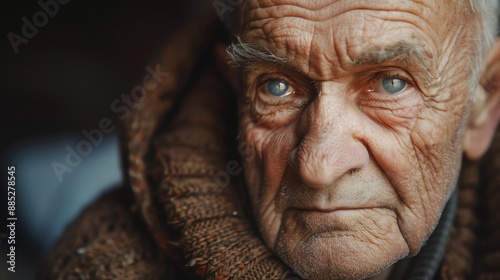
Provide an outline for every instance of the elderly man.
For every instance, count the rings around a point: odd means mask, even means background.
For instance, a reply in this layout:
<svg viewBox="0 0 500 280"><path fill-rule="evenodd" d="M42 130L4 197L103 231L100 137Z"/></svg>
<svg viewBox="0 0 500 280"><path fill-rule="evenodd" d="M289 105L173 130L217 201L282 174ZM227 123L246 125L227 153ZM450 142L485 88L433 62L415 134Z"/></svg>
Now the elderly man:
<svg viewBox="0 0 500 280"><path fill-rule="evenodd" d="M67 232L48 259L44 278L71 279L76 276L86 279L228 278L263 279L464 279L472 276L481 279L500 279L500 218L499 197L500 148L497 141L491 146L500 117L500 44L495 42L498 5L497 0L418 1L414 0L366 1L361 0L279 1L248 0L235 7L230 31L238 36L231 44L213 43L213 39L222 37L204 22L185 27L165 50L165 65L173 75L158 89L148 92L129 121L126 138L130 184L135 201L129 201L127 188L108 194L86 210ZM227 64L226 47L231 62Z"/></svg>

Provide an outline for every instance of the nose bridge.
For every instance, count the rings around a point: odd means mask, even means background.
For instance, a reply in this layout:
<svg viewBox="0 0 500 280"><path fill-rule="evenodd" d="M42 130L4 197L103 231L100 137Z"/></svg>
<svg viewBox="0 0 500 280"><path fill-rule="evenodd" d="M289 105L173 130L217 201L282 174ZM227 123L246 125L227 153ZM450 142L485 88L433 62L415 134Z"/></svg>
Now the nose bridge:
<svg viewBox="0 0 500 280"><path fill-rule="evenodd" d="M317 134L323 137L327 137L331 134L340 134L344 128L343 124L344 120L343 118L343 114L346 109L345 106L345 102L333 96L325 96L323 95L318 98L311 107L310 115L308 119L309 122L308 127L309 127L308 132L310 134Z"/></svg>
<svg viewBox="0 0 500 280"><path fill-rule="evenodd" d="M309 107L305 115L305 132L301 142L297 148L297 154L298 171L301 178L306 185L313 187L317 187L326 186L332 184L344 174L349 171L361 168L369 161L369 154L365 147L357 136L358 126L358 112L354 105L347 102L345 96L340 95L330 92L319 96Z"/></svg>
<svg viewBox="0 0 500 280"><path fill-rule="evenodd" d="M319 132L325 134L336 133L341 134L340 130L344 130L350 121L354 121L347 94L341 84L332 82L323 82L319 84L319 91L318 98L311 104L308 118L310 131L314 133Z"/></svg>

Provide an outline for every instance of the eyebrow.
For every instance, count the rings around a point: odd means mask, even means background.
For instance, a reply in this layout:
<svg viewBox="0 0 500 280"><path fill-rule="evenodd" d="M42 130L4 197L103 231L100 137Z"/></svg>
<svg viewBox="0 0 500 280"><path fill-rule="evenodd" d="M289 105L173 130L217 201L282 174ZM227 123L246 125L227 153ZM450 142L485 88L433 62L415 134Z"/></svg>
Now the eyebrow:
<svg viewBox="0 0 500 280"><path fill-rule="evenodd" d="M429 61L433 59L433 56L428 53L423 46L406 41L400 41L390 46L376 47L366 50L365 50L358 54L353 57L353 63L358 66L362 65L371 64L381 64L388 61L404 61L413 60L417 62L423 66L423 67L427 67Z"/></svg>
<svg viewBox="0 0 500 280"><path fill-rule="evenodd" d="M420 70L426 84L430 84L434 77L430 68L429 62L434 59L433 55L428 52L423 46L404 40L402 40L388 46L375 46L371 48L363 50L356 54L352 58L352 63L356 66L375 65L379 65L389 61L393 61L397 63L409 62ZM237 36L237 43L232 43L226 50L232 61L236 66L250 67L255 63L263 63L281 66L286 66L288 59L274 54L269 50L256 44L242 42L241 38Z"/></svg>
<svg viewBox="0 0 500 280"><path fill-rule="evenodd" d="M400 41L388 47L375 47L362 52L353 58L353 63L356 65L375 64L381 64L389 60L401 61L413 58L414 59L421 63L425 63L432 58L425 50L422 46L406 41ZM271 51L256 44L244 43L238 35L237 38L238 43L233 43L227 48L227 52L235 64L240 65L246 65L255 62L274 63L283 64L287 62L287 58L281 57L274 54Z"/></svg>
<svg viewBox="0 0 500 280"><path fill-rule="evenodd" d="M238 35L237 37L237 43L232 43L226 50L233 63L239 66L249 66L254 63L265 63L269 64L284 65L289 61L287 59L274 54L268 49L260 46L256 44L244 43Z"/></svg>

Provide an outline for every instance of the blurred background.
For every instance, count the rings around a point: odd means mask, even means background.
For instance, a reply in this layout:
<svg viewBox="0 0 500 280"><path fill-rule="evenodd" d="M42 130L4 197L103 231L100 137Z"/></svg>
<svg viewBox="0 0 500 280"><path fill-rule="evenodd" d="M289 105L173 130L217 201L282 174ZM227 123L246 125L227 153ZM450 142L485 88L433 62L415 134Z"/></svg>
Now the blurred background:
<svg viewBox="0 0 500 280"><path fill-rule="evenodd" d="M106 189L119 186L123 179L120 167L119 141L117 135L121 121L118 114L111 110L111 104L122 94L129 94L132 88L140 83L146 74L146 68L174 29L195 17L189 15L201 5L212 6L211 1L183 1L153 0L131 1L60 0L57 11L52 6L53 16L38 16L39 26L36 32L30 29L32 38L23 37L24 17L32 23L38 12L43 10L38 1L15 0L2 3L1 15L0 78L0 112L3 125L0 134L2 182L0 186L0 279L32 279L40 260L51 247L69 222L92 200ZM103 135L102 141L69 172L64 173L59 179L54 169L54 162L65 163L70 149L76 150L78 143L87 139L82 130L91 131L99 128L100 121L108 117L116 128L113 132ZM16 166L16 273L7 272L7 166ZM17 46L13 46L11 32L24 38ZM57 2L48 0L39 2Z"/></svg>

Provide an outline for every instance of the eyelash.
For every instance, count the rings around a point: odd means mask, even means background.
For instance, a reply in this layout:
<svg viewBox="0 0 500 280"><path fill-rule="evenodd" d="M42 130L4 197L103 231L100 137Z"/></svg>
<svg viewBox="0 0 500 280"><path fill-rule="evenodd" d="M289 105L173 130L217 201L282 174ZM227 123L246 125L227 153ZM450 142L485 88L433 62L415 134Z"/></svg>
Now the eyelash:
<svg viewBox="0 0 500 280"><path fill-rule="evenodd" d="M269 76L262 82L258 85L260 87L265 84L272 80L283 80L287 82L291 85L293 85L293 83L289 81L290 80L281 76L276 76L272 75L270 76Z"/></svg>

